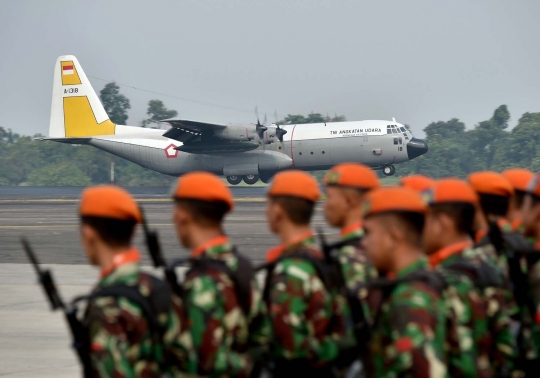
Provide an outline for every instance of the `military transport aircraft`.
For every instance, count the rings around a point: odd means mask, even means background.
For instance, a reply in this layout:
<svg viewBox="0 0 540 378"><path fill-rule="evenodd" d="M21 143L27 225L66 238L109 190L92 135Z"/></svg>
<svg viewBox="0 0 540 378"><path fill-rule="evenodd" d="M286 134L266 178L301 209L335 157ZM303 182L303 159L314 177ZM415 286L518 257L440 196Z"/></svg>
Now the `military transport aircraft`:
<svg viewBox="0 0 540 378"><path fill-rule="evenodd" d="M156 129L117 125L110 120L76 57L70 55L58 57L55 67L49 137L40 139L73 144L87 144L128 160L147 168L167 175L176 176L195 170L203 170L226 176L229 183L235 185L243 181L248 184L255 184L259 179L267 183L277 171L293 168L310 171L327 169L340 162L361 162L390 176L395 173L394 164L405 162L426 153L428 149L426 142L413 137L411 131L395 121L371 120L364 121L289 125L265 125L257 120L257 124L219 124L177 119L169 119L161 121L171 126L167 131Z"/></svg>

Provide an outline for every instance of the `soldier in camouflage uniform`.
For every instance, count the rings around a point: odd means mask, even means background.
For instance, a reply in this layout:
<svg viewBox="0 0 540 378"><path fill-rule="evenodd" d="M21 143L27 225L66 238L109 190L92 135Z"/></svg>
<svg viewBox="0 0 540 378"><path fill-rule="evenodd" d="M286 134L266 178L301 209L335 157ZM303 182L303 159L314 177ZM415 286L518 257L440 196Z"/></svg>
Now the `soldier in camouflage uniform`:
<svg viewBox="0 0 540 378"><path fill-rule="evenodd" d="M155 325L150 321L140 302L121 296L91 296L83 323L89 329L90 354L94 375L101 377L159 377L166 373L178 375L183 371L193 370L195 358L190 349L191 343L182 320L182 304L178 298L164 298L169 302L168 311L159 314ZM154 284L161 282L142 272L139 265L140 254L131 244L136 224L141 221L141 214L133 198L122 189L112 186L101 186L87 189L83 192L80 206L81 226L81 241L90 263L101 268L101 277L93 293L123 285L137 288L142 296L148 300L156 295ZM160 287L167 287L162 281Z"/></svg>
<svg viewBox="0 0 540 378"><path fill-rule="evenodd" d="M540 265L540 261L537 255L532 255L527 263L528 277L528 286L527 308L523 310L528 312L531 320L530 325L526 330L526 334L527 338L530 342L526 351L526 358L524 370L528 377L538 376L540 369ZM538 175L535 175L529 184L522 210L522 217L525 236L535 239L535 243L533 247L535 254L540 254L540 179Z"/></svg>
<svg viewBox="0 0 540 378"><path fill-rule="evenodd" d="M323 261L322 253L315 240L309 224L316 202L320 195L318 185L314 178L305 172L297 171L286 171L276 175L268 192L267 215L269 226L272 232L278 235L281 241L280 245L268 251L267 262L270 266L266 280L265 295L270 311L274 334L273 354L275 367L274 376L284 377L302 374L311 377L332 377L333 364L340 353L340 343L345 333L344 317L339 311L340 307L336 303L336 297L327 285L318 267Z"/></svg>
<svg viewBox="0 0 540 378"><path fill-rule="evenodd" d="M472 266L468 265L469 260L464 257L474 246L471 238L475 209L478 203L478 197L471 187L463 181L455 179L444 179L435 183L432 188L422 194L429 205L424 232L424 249L429 257L430 265L442 274L449 286L445 292L445 297L448 307L451 311L450 315L456 326L452 329L459 332L448 335L449 365L450 376L476 377L492 377L495 373L491 366L492 351L494 346L492 333L496 334L499 330L489 328L488 305L483 296L483 288L475 285L476 265Z"/></svg>
<svg viewBox="0 0 540 378"><path fill-rule="evenodd" d="M426 206L418 194L409 188L381 188L368 193L364 206L364 226L365 234L362 244L379 273L395 280L395 284L385 294L382 305L375 319L369 346L369 355L366 362L368 376L383 377L448 377L445 346L446 332L446 308L441 296L441 290L425 281L412 278L422 274L429 274L428 262L422 250L422 231Z"/></svg>
<svg viewBox="0 0 540 378"><path fill-rule="evenodd" d="M476 224L477 230L475 238L476 248L466 251L465 255L473 259L483 260L492 266L497 268L501 276L501 285L485 291L485 295L489 296L494 303L498 303L497 307L499 314L493 313L490 316L501 331L498 335L494 335L497 355L492 361L496 371L507 371L513 369L514 361L517 355L515 336L511 331L503 332L508 321L511 330L517 330L521 319L521 312L516 303L512 289L511 273L509 264L512 253L505 241L505 234L513 231L505 217L507 212L510 199L515 192L507 179L499 173L488 171L471 173L468 177L468 182L478 195L480 205L476 215Z"/></svg>
<svg viewBox="0 0 540 378"><path fill-rule="evenodd" d="M521 210L523 206L524 198L527 192L528 186L535 174L526 169L518 168L504 170L502 174L508 181L514 189L514 194L510 200L507 213L506 218L510 224L511 230L522 233L523 231L522 218Z"/></svg>
<svg viewBox="0 0 540 378"><path fill-rule="evenodd" d="M233 208L233 200L230 191L216 175L202 172L193 172L180 177L174 193L175 206L173 221L182 244L191 250L190 258L191 268L187 273L183 285L185 305L188 311L189 325L194 347L198 356L198 372L203 375L244 377L257 376L262 362L267 353L270 340L271 325L258 283L253 275L247 277L247 288L242 286L242 275L250 273L252 267L243 256L238 253L225 235L222 226L223 217ZM214 262L214 266L198 269L196 268L209 262Z"/></svg>
<svg viewBox="0 0 540 378"><path fill-rule="evenodd" d="M339 251L337 255L347 290L351 290L369 280L377 277L377 272L367 258L366 254L360 247L360 241L364 234L362 223L362 199L367 192L380 186L379 180L373 170L360 164L352 163L346 163L335 166L326 173L324 180L326 187L325 218L331 226L341 228L341 238ZM362 301L367 299L367 291L364 291ZM367 316L370 309L366 306L365 310Z"/></svg>

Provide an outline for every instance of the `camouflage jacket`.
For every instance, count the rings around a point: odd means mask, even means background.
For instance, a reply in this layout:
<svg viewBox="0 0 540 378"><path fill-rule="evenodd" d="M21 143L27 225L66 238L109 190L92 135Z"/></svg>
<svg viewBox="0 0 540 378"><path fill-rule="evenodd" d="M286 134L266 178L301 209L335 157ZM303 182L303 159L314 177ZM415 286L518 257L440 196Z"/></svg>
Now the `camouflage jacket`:
<svg viewBox="0 0 540 378"><path fill-rule="evenodd" d="M183 284L184 298L188 312L188 320L194 347L197 352L199 365L198 372L205 375L216 376L248 376L253 366L253 362L246 353L247 348L255 346L268 346L270 341L271 326L266 307L262 299L262 293L257 282L254 278L251 285L250 313L246 315L242 309L233 280L225 272L209 269L205 271L195 271L188 274ZM193 251L191 255L192 260L203 257L224 261L229 268L236 270L238 266L238 259L233 252L233 248L226 237L220 237L209 242ZM252 322L256 318L261 320L254 328Z"/></svg>
<svg viewBox="0 0 540 378"><path fill-rule="evenodd" d="M337 357L339 353L337 340L345 335L345 323L343 315L339 312L342 307L336 304L336 296L327 289L317 272L314 264L307 260L299 257L282 258L288 254L301 253L307 253L316 258L322 259L322 254L312 235L308 235L289 245L276 247L268 252L267 259L269 263L276 263L267 280L266 292L274 333L273 355L277 360L307 360L310 366L326 366Z"/></svg>
<svg viewBox="0 0 540 378"><path fill-rule="evenodd" d="M156 343L150 331L150 326L140 305L126 298L120 297L97 297L90 301L85 316L84 322L88 326L91 345L91 361L97 377L159 377L165 372L178 376L183 371L193 371L196 363L196 358L191 349L191 339L182 322L182 303L178 298L172 297L172 305L168 314L162 314L157 318L162 336L160 342ZM119 284L130 285L137 285L144 296L152 292L152 282L147 274L142 274L138 264L139 252L133 249L119 257L124 257L123 262L115 266L114 270L103 276L94 291ZM167 361L166 367L160 366L160 361Z"/></svg>
<svg viewBox="0 0 540 378"><path fill-rule="evenodd" d="M479 266L486 264L498 272L500 285L490 286L481 289L487 307L488 325L493 338L494 342L490 355L490 360L495 371L507 374L514 369L514 362L516 355L516 342L511 327L511 317L515 315L518 310L514 300L513 295L508 278L506 273L497 262L497 254L492 244L487 244L467 249L462 252L462 256L467 260Z"/></svg>
<svg viewBox="0 0 540 378"><path fill-rule="evenodd" d="M464 261L462 254L464 250L472 246L472 242L466 241L451 245L429 256L431 266L443 276L447 285L443 296L449 313L449 325L447 339L448 346L449 372L450 376L479 377L490 377L494 374L490 361L490 357L493 340L488 325L486 302L484 301L482 291L476 287L464 268L458 268L458 264Z"/></svg>
<svg viewBox="0 0 540 378"><path fill-rule="evenodd" d="M525 324L523 330L523 341L526 346L525 352L526 354L525 358L529 360L540 359L540 261L532 265L528 271L529 287L529 291L528 295L531 307L536 310L534 316L531 316L529 309L523 309L527 316L525 319ZM540 253L540 246L537 242L534 247L537 253Z"/></svg>
<svg viewBox="0 0 540 378"><path fill-rule="evenodd" d="M446 336L446 309L440 293L423 282L417 281L399 282L384 300L381 308L375 319L369 349L369 355L366 361L367 375L373 377L447 377L447 360L446 353L444 349ZM397 279L406 277L412 273L428 269L426 259L422 258L396 274Z"/></svg>

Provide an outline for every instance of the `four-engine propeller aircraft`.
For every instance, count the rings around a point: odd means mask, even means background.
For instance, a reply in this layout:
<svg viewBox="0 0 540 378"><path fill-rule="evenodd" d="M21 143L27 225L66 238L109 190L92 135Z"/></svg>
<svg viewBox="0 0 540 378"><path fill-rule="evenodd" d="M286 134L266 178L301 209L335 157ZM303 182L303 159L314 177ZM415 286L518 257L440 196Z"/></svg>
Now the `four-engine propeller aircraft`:
<svg viewBox="0 0 540 378"><path fill-rule="evenodd" d="M114 124L109 118L76 57L70 55L58 57L55 67L49 137L42 139L73 144L88 144L152 170L174 176L196 170L203 170L226 176L229 183L235 185L243 181L251 185L260 180L267 183L277 171L292 168L310 171L327 169L340 162L359 162L383 171L386 176L394 175L394 164L405 162L426 153L428 149L426 142L413 137L411 131L395 121L372 120L366 121L265 126L257 120L257 124L219 124L177 119L169 119L162 121L171 126L167 131Z"/></svg>

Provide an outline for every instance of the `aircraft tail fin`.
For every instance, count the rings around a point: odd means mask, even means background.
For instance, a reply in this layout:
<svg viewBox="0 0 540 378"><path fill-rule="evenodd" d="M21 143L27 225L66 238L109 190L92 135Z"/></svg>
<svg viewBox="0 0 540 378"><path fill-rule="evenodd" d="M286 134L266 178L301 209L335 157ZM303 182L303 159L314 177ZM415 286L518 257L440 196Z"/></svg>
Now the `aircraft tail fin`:
<svg viewBox="0 0 540 378"><path fill-rule="evenodd" d="M82 138L103 135L115 135L116 125L110 120L97 95L84 72L76 57L72 55L58 57L55 67L54 73L53 92L49 133L49 138Z"/></svg>

